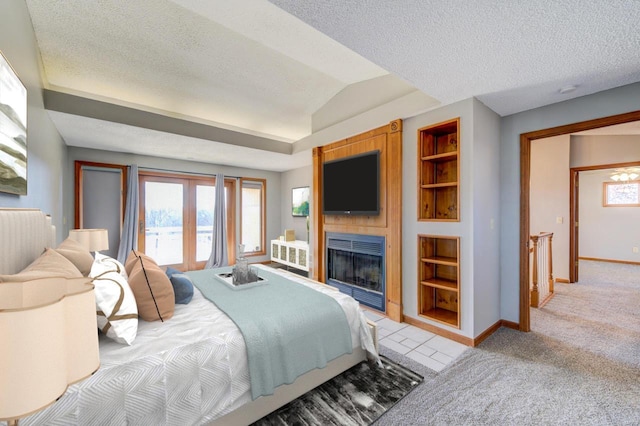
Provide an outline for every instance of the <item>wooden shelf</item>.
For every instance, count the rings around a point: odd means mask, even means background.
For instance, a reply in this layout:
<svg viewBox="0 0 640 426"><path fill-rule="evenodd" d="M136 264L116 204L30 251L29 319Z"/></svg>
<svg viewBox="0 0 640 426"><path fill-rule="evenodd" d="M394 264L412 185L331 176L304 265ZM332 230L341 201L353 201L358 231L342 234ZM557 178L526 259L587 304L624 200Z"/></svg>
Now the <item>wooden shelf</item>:
<svg viewBox="0 0 640 426"><path fill-rule="evenodd" d="M458 290L458 285L457 281L447 279L439 278L431 278L425 281L421 281L420 284L426 286L438 288L449 290L457 292Z"/></svg>
<svg viewBox="0 0 640 426"><path fill-rule="evenodd" d="M421 188L426 189L441 188L452 187L456 187L459 185L455 182L446 182L448 183L443 183L427 184L421 185Z"/></svg>
<svg viewBox="0 0 640 426"><path fill-rule="evenodd" d="M457 150L452 152L448 152L439 154L425 156L420 159L423 161L430 161L434 162L441 161L447 161L455 159L457 159L458 154Z"/></svg>
<svg viewBox="0 0 640 426"><path fill-rule="evenodd" d="M444 265L456 266L458 265L458 261L456 257L434 256L435 257L431 257L421 258L421 261L427 263L443 264Z"/></svg>
<svg viewBox="0 0 640 426"><path fill-rule="evenodd" d="M460 283L459 278L460 256L460 237L437 236L431 235L418 235L418 253L419 257L418 274L418 311L419 315L460 329L460 310L459 299Z"/></svg>
<svg viewBox="0 0 640 426"><path fill-rule="evenodd" d="M418 220L431 221L459 221L459 118L449 121L418 129L418 201Z"/></svg>
<svg viewBox="0 0 640 426"><path fill-rule="evenodd" d="M444 323L448 325L454 326L459 328L458 323L458 313L447 310L438 308L433 309L429 310L422 313L419 315L429 319Z"/></svg>

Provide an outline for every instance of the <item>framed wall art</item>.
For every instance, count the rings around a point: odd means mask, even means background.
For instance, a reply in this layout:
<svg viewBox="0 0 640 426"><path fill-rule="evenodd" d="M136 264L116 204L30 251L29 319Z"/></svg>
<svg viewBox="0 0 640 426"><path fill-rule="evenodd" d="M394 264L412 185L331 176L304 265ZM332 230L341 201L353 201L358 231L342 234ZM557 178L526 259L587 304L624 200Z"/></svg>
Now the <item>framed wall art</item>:
<svg viewBox="0 0 640 426"><path fill-rule="evenodd" d="M0 192L22 195L27 195L27 90L1 51L0 53Z"/></svg>
<svg viewBox="0 0 640 426"><path fill-rule="evenodd" d="M308 185L307 187L300 187L292 189L292 216L309 216L309 189Z"/></svg>

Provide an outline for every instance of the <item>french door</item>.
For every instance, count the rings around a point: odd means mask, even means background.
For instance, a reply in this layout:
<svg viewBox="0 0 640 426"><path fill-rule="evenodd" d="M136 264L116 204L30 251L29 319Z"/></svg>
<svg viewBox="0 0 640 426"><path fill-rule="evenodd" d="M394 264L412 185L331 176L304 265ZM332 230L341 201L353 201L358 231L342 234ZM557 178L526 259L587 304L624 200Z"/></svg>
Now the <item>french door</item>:
<svg viewBox="0 0 640 426"><path fill-rule="evenodd" d="M158 265L169 266L182 270L202 269L210 256L214 236L213 225L213 215L215 204L215 177L196 177L180 175L140 172L139 176L140 214L138 248L157 261ZM225 180L225 198L227 222L227 241L230 265L235 261L235 180Z"/></svg>

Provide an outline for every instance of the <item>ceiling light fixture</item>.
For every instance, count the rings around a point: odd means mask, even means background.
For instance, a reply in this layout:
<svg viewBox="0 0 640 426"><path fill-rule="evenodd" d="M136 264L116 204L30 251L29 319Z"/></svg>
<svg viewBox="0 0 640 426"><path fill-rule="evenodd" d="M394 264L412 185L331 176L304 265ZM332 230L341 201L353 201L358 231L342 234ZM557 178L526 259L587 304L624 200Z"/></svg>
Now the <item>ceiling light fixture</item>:
<svg viewBox="0 0 640 426"><path fill-rule="evenodd" d="M633 168L631 169L618 169L610 176L613 181L620 182L625 182L634 180L640 177L640 169Z"/></svg>
<svg viewBox="0 0 640 426"><path fill-rule="evenodd" d="M575 91L578 87L578 85L569 85L561 88L557 91L561 94L566 94Z"/></svg>

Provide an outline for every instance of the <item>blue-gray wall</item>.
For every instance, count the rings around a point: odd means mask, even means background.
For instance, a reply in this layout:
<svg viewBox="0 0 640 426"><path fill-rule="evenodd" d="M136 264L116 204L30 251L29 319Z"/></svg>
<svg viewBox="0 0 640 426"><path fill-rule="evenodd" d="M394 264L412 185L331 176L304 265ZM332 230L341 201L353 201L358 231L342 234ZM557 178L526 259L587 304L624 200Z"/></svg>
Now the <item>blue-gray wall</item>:
<svg viewBox="0 0 640 426"><path fill-rule="evenodd" d="M0 16L0 50L8 60L27 89L28 94L27 137L28 161L27 178L28 182L27 195L22 196L0 193L0 207L38 208L52 216L53 222L57 229L57 240L61 241L63 234L63 211L64 175L68 172L66 158L66 146L43 107L42 84L39 61L40 56L27 7L25 1L2 1Z"/></svg>
<svg viewBox="0 0 640 426"><path fill-rule="evenodd" d="M520 210L519 204L520 196L520 134L628 112L640 110L640 83L633 84L527 111L502 118L501 123L500 183L501 231L500 257L501 273L501 318L519 323L519 232Z"/></svg>
<svg viewBox="0 0 640 426"><path fill-rule="evenodd" d="M303 187L308 186L310 189L310 203L312 203L313 185L313 171L312 166L306 166L301 168L290 170L282 173L281 186L281 235L284 235L284 229L294 229L297 240L307 241L307 221L306 217L294 217L292 214L292 189L298 187Z"/></svg>
<svg viewBox="0 0 640 426"><path fill-rule="evenodd" d="M500 219L500 189L499 185L500 177L499 165L500 151L500 119L499 115L474 98L473 157L473 181L460 184L473 185L473 241L474 247L473 270L473 310L474 322L473 337L476 337L500 320L500 261L497 255L491 256L490 253L499 253L500 235L499 227ZM464 312L465 306L461 306Z"/></svg>

